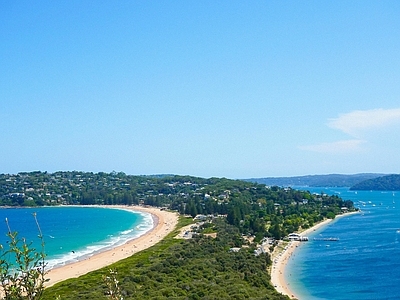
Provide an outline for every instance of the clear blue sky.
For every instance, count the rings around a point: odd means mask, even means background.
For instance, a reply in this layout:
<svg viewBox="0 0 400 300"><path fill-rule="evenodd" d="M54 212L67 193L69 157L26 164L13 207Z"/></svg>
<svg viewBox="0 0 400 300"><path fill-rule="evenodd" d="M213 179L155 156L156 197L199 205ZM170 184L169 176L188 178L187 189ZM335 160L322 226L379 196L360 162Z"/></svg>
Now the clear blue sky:
<svg viewBox="0 0 400 300"><path fill-rule="evenodd" d="M168 173L206 177L210 176L237 178L339 173L348 174L366 172L400 173L400 1L90 1L3 1L0 5L0 173L14 173L38 170L51 172L73 170L99 172L121 171L132 175Z"/></svg>

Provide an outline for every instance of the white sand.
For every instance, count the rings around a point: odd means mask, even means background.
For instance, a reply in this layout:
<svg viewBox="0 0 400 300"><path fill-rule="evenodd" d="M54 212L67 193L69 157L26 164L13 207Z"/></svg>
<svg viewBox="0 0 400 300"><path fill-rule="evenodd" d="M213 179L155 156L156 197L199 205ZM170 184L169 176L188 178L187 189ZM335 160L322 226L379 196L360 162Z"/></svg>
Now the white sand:
<svg viewBox="0 0 400 300"><path fill-rule="evenodd" d="M136 206L104 206L106 207L145 212L152 214L154 219L154 227L145 234L135 239L129 241L125 244L97 254L83 260L50 270L46 277L51 280L46 283L46 287L53 285L69 278L75 278L90 272L104 267L128 257L157 243L174 230L178 222L178 215L179 214L158 209L159 208Z"/></svg>
<svg viewBox="0 0 400 300"><path fill-rule="evenodd" d="M288 243L284 250L275 257L272 256L273 262L271 270L271 281L277 291L288 296L293 299L301 299L296 296L290 288L290 284L286 282L284 274L286 266L290 258L301 243L302 242L294 241ZM317 230L325 226L331 222L340 218L352 214L359 213L357 212L352 212L341 215L337 215L335 219L327 219L306 230L300 233L302 236L306 236L312 232Z"/></svg>

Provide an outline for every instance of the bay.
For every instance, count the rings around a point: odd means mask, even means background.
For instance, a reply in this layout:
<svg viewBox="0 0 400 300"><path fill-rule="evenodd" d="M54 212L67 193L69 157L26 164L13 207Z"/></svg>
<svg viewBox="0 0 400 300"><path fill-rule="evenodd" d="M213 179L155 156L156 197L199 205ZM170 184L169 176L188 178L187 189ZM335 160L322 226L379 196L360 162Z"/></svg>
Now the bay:
<svg viewBox="0 0 400 300"><path fill-rule="evenodd" d="M302 244L289 261L285 271L285 277L291 289L302 299L339 299L400 299L400 287L398 277L400 273L400 215L400 192L362 191L351 191L347 188L314 188L308 187L303 189L312 192L337 195L346 200L351 200L361 209L361 213L337 219L309 236L310 241ZM340 238L335 242L327 242L313 239L327 238L329 237Z"/></svg>
<svg viewBox="0 0 400 300"><path fill-rule="evenodd" d="M0 243L6 250L8 239L5 235L8 231L5 220L7 218L11 231L17 231L20 238L24 237L29 242L33 242L32 246L40 251L41 247L40 239L38 238L39 232L32 213L36 213L37 218L44 239L45 245L46 260L49 268L60 266L91 256L98 252L123 244L127 241L143 234L152 228L153 224L153 220L150 214L119 209L96 207L83 207L65 206L63 207L15 208L0 209L0 228Z"/></svg>

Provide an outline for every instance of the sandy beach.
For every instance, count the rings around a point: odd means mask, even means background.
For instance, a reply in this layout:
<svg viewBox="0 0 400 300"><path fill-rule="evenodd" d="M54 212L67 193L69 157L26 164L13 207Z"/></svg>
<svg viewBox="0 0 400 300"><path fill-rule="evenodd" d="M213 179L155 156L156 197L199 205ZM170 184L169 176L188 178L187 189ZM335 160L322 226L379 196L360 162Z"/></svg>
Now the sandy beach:
<svg viewBox="0 0 400 300"><path fill-rule="evenodd" d="M144 212L152 214L155 226L145 234L122 245L106 251L101 252L83 260L50 270L47 276L50 279L46 286L50 286L69 278L75 278L95 270L99 269L128 257L155 244L161 240L173 230L175 229L178 221L178 214L152 207L132 206L109 206L107 207ZM285 243L281 243L277 247L283 248L272 256L273 263L271 269L271 282L277 291L288 296L293 299L299 299L291 289L289 284L285 281L284 273L286 265L296 249L300 246L301 242L295 241ZM337 219L353 213L338 215L335 219L327 219L300 233L303 236L307 236L312 232L316 231Z"/></svg>
<svg viewBox="0 0 400 300"><path fill-rule="evenodd" d="M283 250L278 253L272 257L273 262L271 270L271 281L276 290L281 293L287 295L292 299L300 299L290 288L290 284L286 282L285 277L285 268L291 256L294 255L295 250L300 246L301 242L297 241L292 241L283 246ZM357 212L352 212L341 215L337 215L335 219L326 219L323 221L308 229L299 233L303 236L307 236L311 233L325 226L335 220L342 217L348 216L352 214L359 213Z"/></svg>
<svg viewBox="0 0 400 300"><path fill-rule="evenodd" d="M107 207L144 212L152 214L155 226L145 234L122 245L106 251L101 252L83 260L50 270L46 277L50 279L46 285L47 287L69 278L75 278L90 272L104 267L128 257L157 243L175 229L178 221L178 215L179 214L158 209L159 208L136 206L104 206Z"/></svg>

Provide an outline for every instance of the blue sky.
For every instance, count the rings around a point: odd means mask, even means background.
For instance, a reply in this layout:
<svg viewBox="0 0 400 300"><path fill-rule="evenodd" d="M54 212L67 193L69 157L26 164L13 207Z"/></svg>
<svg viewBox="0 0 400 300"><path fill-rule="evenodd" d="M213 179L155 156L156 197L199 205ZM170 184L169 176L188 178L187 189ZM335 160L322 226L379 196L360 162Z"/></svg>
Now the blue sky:
<svg viewBox="0 0 400 300"><path fill-rule="evenodd" d="M44 171L74 170L98 172L122 171L128 174L175 174L213 177L239 178L339 173L350 174L364 172L399 173L400 165L400 17L400 2L395 1L68 1L3 1L0 5L0 142L0 174L39 170Z"/></svg>

